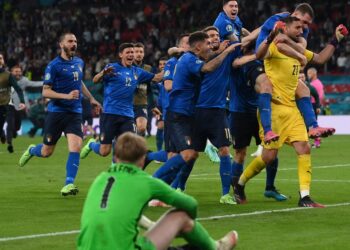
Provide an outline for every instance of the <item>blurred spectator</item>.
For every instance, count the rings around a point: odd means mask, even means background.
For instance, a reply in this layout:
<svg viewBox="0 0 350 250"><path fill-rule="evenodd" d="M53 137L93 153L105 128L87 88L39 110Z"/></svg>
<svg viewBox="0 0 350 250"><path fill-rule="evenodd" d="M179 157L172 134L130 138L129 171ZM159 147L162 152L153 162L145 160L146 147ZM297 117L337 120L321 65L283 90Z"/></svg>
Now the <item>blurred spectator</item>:
<svg viewBox="0 0 350 250"><path fill-rule="evenodd" d="M36 101L30 108L28 113L28 117L33 124L33 127L29 130L28 134L30 137L34 137L37 131L40 129L43 129L44 125L45 117L46 110L45 112L45 105L44 98L40 98L36 100ZM43 135L43 130L42 130L41 135Z"/></svg>

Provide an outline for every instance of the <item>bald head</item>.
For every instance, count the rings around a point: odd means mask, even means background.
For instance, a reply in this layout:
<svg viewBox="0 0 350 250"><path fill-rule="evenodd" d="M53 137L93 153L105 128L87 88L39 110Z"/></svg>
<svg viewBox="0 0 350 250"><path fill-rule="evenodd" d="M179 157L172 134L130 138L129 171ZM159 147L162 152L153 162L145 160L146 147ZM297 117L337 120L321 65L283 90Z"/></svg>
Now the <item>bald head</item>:
<svg viewBox="0 0 350 250"><path fill-rule="evenodd" d="M309 80L312 81L316 79L317 79L317 72L316 68L312 67L313 68L309 68L307 71L307 75Z"/></svg>

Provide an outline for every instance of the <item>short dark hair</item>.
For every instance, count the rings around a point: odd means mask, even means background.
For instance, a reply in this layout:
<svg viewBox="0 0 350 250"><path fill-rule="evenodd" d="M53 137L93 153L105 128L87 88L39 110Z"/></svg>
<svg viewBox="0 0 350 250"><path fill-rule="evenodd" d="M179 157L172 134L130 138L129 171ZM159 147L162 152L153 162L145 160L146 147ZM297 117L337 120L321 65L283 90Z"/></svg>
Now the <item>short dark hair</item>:
<svg viewBox="0 0 350 250"><path fill-rule="evenodd" d="M200 42L202 42L209 38L209 37L206 32L201 31L197 31L192 33L191 33L189 37L189 44L192 48L193 47L195 43Z"/></svg>
<svg viewBox="0 0 350 250"><path fill-rule="evenodd" d="M67 35L75 35L71 32L65 32L61 34L59 38L59 43L61 43L64 39L66 36Z"/></svg>
<svg viewBox="0 0 350 250"><path fill-rule="evenodd" d="M223 6L227 4L227 3L231 1L234 1L239 2L236 0L223 0Z"/></svg>
<svg viewBox="0 0 350 250"><path fill-rule="evenodd" d="M134 42L134 47L141 48L145 49L143 48L145 47L143 43L139 42L135 43Z"/></svg>
<svg viewBox="0 0 350 250"><path fill-rule="evenodd" d="M134 44L132 43L124 43L120 44L120 45L118 49L118 52L121 53L125 50L123 49L130 48L134 48Z"/></svg>
<svg viewBox="0 0 350 250"><path fill-rule="evenodd" d="M12 66L10 70L12 71L13 69L18 68L22 70L22 67L18 64L14 64L16 65ZM0 54L1 54L1 53L0 52Z"/></svg>
<svg viewBox="0 0 350 250"><path fill-rule="evenodd" d="M189 37L190 34L188 33L184 33L180 34L180 35L177 40L177 44L179 47L179 45L184 37Z"/></svg>
<svg viewBox="0 0 350 250"><path fill-rule="evenodd" d="M288 16L280 20L283 22L287 25L288 25L296 21L300 21L300 19L294 16Z"/></svg>
<svg viewBox="0 0 350 250"><path fill-rule="evenodd" d="M312 19L314 19L314 11L310 4L306 3L302 3L296 6L295 11L298 11L302 13L303 14L307 14L305 13L309 14Z"/></svg>
<svg viewBox="0 0 350 250"><path fill-rule="evenodd" d="M214 26L209 26L205 28L204 27L203 32L207 32L206 33L209 31L213 30L219 32L218 28Z"/></svg>
<svg viewBox="0 0 350 250"><path fill-rule="evenodd" d="M115 155L119 161L124 162L133 163L135 163L147 154L147 149L146 142L144 138L134 133L128 132L127 132L118 137L118 138L116 142L115 151Z"/></svg>
<svg viewBox="0 0 350 250"><path fill-rule="evenodd" d="M160 57L158 61L167 61L168 59L169 58L165 56L161 56L163 57Z"/></svg>

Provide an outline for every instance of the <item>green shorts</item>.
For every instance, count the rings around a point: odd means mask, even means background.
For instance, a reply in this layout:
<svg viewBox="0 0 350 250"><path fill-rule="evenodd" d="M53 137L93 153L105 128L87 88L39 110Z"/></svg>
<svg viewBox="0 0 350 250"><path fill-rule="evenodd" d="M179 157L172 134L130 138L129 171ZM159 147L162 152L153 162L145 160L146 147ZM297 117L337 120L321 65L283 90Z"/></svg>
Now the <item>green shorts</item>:
<svg viewBox="0 0 350 250"><path fill-rule="evenodd" d="M157 250L153 243L146 237L142 236L140 237L138 237L136 245L137 244L140 248L140 249L145 250Z"/></svg>

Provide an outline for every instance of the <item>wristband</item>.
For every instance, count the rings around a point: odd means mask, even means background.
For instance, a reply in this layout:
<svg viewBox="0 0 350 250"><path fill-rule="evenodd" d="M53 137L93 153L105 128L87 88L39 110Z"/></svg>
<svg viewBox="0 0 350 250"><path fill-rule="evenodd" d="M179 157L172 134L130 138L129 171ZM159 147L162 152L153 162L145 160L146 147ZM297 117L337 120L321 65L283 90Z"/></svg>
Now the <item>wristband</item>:
<svg viewBox="0 0 350 250"><path fill-rule="evenodd" d="M338 47L339 43L336 37L333 37L331 41L328 43L334 46L336 49Z"/></svg>

